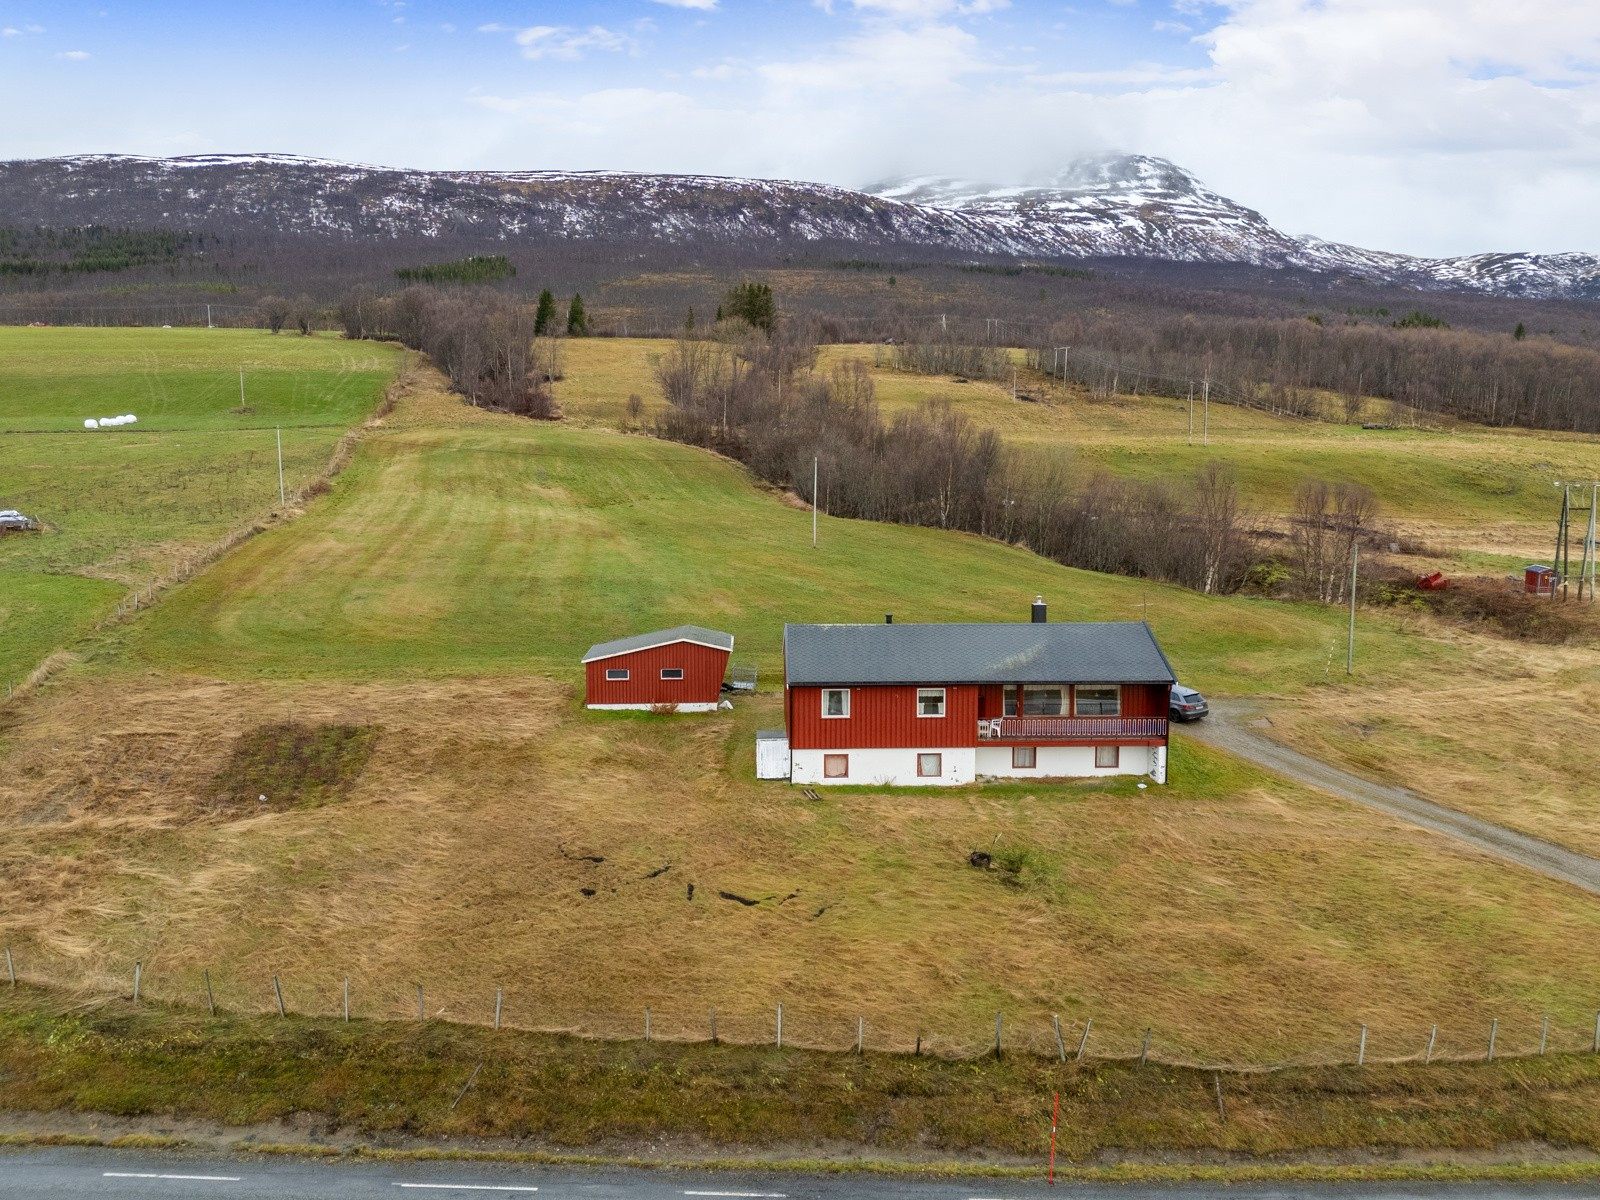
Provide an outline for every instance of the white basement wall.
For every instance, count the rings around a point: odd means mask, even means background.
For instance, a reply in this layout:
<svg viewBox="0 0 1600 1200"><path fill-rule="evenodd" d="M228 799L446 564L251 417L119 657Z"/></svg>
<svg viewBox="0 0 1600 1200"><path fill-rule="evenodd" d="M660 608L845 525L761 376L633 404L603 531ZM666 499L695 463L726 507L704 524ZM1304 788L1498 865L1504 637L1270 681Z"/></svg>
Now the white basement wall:
<svg viewBox="0 0 1600 1200"><path fill-rule="evenodd" d="M792 768L791 783L807 785L844 784L863 786L927 786L968 784L975 781L975 747L950 748L928 747L916 750L902 749L852 749L847 751L791 750ZM918 777L917 762L919 753L937 753L941 755L942 776L938 777ZM847 754L849 774L842 778L824 778L824 756L830 754Z"/></svg>

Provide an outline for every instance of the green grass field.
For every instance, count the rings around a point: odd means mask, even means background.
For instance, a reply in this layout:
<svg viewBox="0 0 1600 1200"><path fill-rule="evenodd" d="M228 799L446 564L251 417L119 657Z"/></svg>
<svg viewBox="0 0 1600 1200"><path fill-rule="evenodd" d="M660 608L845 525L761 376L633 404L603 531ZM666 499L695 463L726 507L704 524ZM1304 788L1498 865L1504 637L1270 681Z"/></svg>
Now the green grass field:
<svg viewBox="0 0 1600 1200"><path fill-rule="evenodd" d="M1600 438L1453 424L1436 429L1361 430L1358 426L1283 417L1217 403L1210 408L1209 445L1202 445L1199 408L1191 447L1187 407L1177 400L1144 396L1095 400L1075 389L1065 391L1026 369L1019 371L1019 388L1045 403L1013 401L1009 386L874 370L877 396L884 413L943 399L1022 450L1068 456L1084 477L1100 469L1126 478L1184 480L1212 459L1234 468L1247 506L1268 524L1291 511L1297 484L1307 476L1364 483L1379 496L1385 525L1420 535L1437 549L1432 562L1500 575L1528 555L1549 554L1559 505L1553 481L1600 478ZM650 371L667 343L637 339L595 339L564 344L568 377L556 394L573 420L616 426L623 419L627 394L637 392L652 412L663 403ZM874 346L829 346L819 355L819 372L851 359L874 363Z"/></svg>
<svg viewBox="0 0 1600 1200"><path fill-rule="evenodd" d="M147 585L197 550L278 503L276 427L281 426L285 485L292 491L321 472L338 437L375 406L397 363L388 347L232 330L43 329L0 327L0 507L17 507L45 524L45 533L0 539L0 615L8 634L0 643L0 680L22 677L50 652L75 640L129 590ZM137 414L138 424L85 431L83 418ZM247 411L239 411L239 367L244 366Z"/></svg>
<svg viewBox="0 0 1600 1200"><path fill-rule="evenodd" d="M1546 1012L1569 1043L1591 1023L1600 911L1573 890L1455 850L1431 835L1306 791L1177 738L1171 787L1140 790L1133 781L831 795L819 804L753 778L753 731L782 722L775 694L784 620L1015 620L1043 592L1056 619L1150 619L1184 677L1209 690L1306 698L1395 693L1422 677L1492 670L1499 648L1386 613L1361 620L1362 674L1350 685L1337 674L1344 615L1317 607L1209 596L1061 568L1010 546L931 530L827 520L813 551L809 516L713 455L612 430L492 416L420 383L363 442L352 465L301 518L253 539L135 620L117 626L17 712L0 757L0 929L42 977L108 989L141 960L149 996L193 998L207 969L227 1007L259 1012L277 973L305 1011L328 1012L342 974L351 974L368 1015L404 1018L425 981L431 1014L478 1021L496 985L509 988L512 1023L624 1036L651 1006L660 1036L691 1036L714 1005L726 1038L758 1039L777 1000L796 1041L840 1044L863 1012L882 1045L977 1053L1004 1008L1022 1046L1048 1050L1050 1013L1094 1025L1106 1053L1132 1053L1148 1024L1167 1056L1258 1061L1346 1056L1355 1028L1369 1024L1373 1056L1413 1054L1434 1021L1450 1054L1469 1054L1491 1015L1524 1050ZM768 692L707 720L587 713L578 702L579 656L590 642L687 620L735 632L736 659L760 666ZM262 726L289 722L370 731L372 756L343 799L321 805L218 806L218 781L249 799L232 750ZM1016 877L972 870L968 853L998 844L1020 854Z"/></svg>

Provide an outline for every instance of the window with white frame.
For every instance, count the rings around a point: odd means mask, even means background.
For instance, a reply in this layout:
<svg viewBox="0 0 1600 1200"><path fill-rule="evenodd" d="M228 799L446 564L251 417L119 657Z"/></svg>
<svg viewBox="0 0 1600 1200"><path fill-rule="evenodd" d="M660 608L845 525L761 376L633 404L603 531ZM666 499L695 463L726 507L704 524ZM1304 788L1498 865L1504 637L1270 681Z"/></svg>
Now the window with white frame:
<svg viewBox="0 0 1600 1200"><path fill-rule="evenodd" d="M917 717L941 717L945 716L946 688L919 688L917 694Z"/></svg>
<svg viewBox="0 0 1600 1200"><path fill-rule="evenodd" d="M1057 716L1065 713L1067 688L1062 685L1026 685L1023 689L1023 701L1022 708L1024 716Z"/></svg>
<svg viewBox="0 0 1600 1200"><path fill-rule="evenodd" d="M1003 692L1003 717L1014 717L1018 715L1018 685L1004 685Z"/></svg>
<svg viewBox="0 0 1600 1200"><path fill-rule="evenodd" d="M919 753L917 757L917 773L919 777L930 778L936 778L942 776L942 755L938 753Z"/></svg>
<svg viewBox="0 0 1600 1200"><path fill-rule="evenodd" d="M1035 768L1037 764L1037 746L1012 746L1012 768Z"/></svg>
<svg viewBox="0 0 1600 1200"><path fill-rule="evenodd" d="M665 680L682 680L684 677L684 669L680 668L662 668L660 671L660 679Z"/></svg>
<svg viewBox="0 0 1600 1200"><path fill-rule="evenodd" d="M1119 766L1119 746L1095 746L1095 767L1100 768L1115 768Z"/></svg>
<svg viewBox="0 0 1600 1200"><path fill-rule="evenodd" d="M824 778L836 779L848 777L848 755L842 754L826 754L823 760L823 770Z"/></svg>
<svg viewBox="0 0 1600 1200"><path fill-rule="evenodd" d="M1081 716L1116 716L1120 714L1120 687L1115 685L1077 685L1074 689L1075 714Z"/></svg>
<svg viewBox="0 0 1600 1200"><path fill-rule="evenodd" d="M821 715L825 718L848 718L850 714L850 689L823 689L821 695Z"/></svg>
<svg viewBox="0 0 1600 1200"><path fill-rule="evenodd" d="M630 679L630 673L629 669L623 668L607 668L605 674L606 681L626 681Z"/></svg>

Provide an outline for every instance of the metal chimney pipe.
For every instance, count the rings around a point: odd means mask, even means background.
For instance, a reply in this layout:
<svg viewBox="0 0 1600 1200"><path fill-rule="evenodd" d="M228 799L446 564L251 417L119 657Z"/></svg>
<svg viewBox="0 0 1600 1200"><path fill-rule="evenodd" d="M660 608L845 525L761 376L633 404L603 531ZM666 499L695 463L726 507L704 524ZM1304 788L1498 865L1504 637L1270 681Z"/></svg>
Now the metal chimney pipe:
<svg viewBox="0 0 1600 1200"><path fill-rule="evenodd" d="M885 623L892 625L894 622L894 618L893 613L885 613Z"/></svg>
<svg viewBox="0 0 1600 1200"><path fill-rule="evenodd" d="M1037 596L1031 607L1031 619L1032 623L1046 623L1047 619L1047 606L1042 597L1043 596Z"/></svg>

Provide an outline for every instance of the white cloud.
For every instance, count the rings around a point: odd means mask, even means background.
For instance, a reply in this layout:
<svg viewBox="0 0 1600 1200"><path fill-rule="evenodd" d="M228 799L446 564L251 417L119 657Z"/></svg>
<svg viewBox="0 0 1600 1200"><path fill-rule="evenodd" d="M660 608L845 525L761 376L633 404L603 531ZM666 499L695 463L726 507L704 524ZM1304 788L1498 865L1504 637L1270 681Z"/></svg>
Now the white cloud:
<svg viewBox="0 0 1600 1200"><path fill-rule="evenodd" d="M749 74L747 70L729 63L722 63L712 67L705 67L693 69L690 74L693 78L709 81L723 82Z"/></svg>
<svg viewBox="0 0 1600 1200"><path fill-rule="evenodd" d="M22 36L22 30L12 27L7 27L0 30L0 37L15 37Z"/></svg>
<svg viewBox="0 0 1600 1200"><path fill-rule="evenodd" d="M81 61L89 59L91 56L89 52L78 50L72 50L57 53L55 57L59 59L74 61Z"/></svg>
<svg viewBox="0 0 1600 1200"><path fill-rule="evenodd" d="M545 59L574 60L581 58L586 51L595 50L614 52L637 50L637 41L628 35L596 25L582 29L566 26L541 25L514 29L496 23L479 26L477 31L485 33L510 33L523 58L534 61Z"/></svg>
<svg viewBox="0 0 1600 1200"><path fill-rule="evenodd" d="M653 0L653 2L669 7L700 11L715 11L718 6L718 0Z"/></svg>

